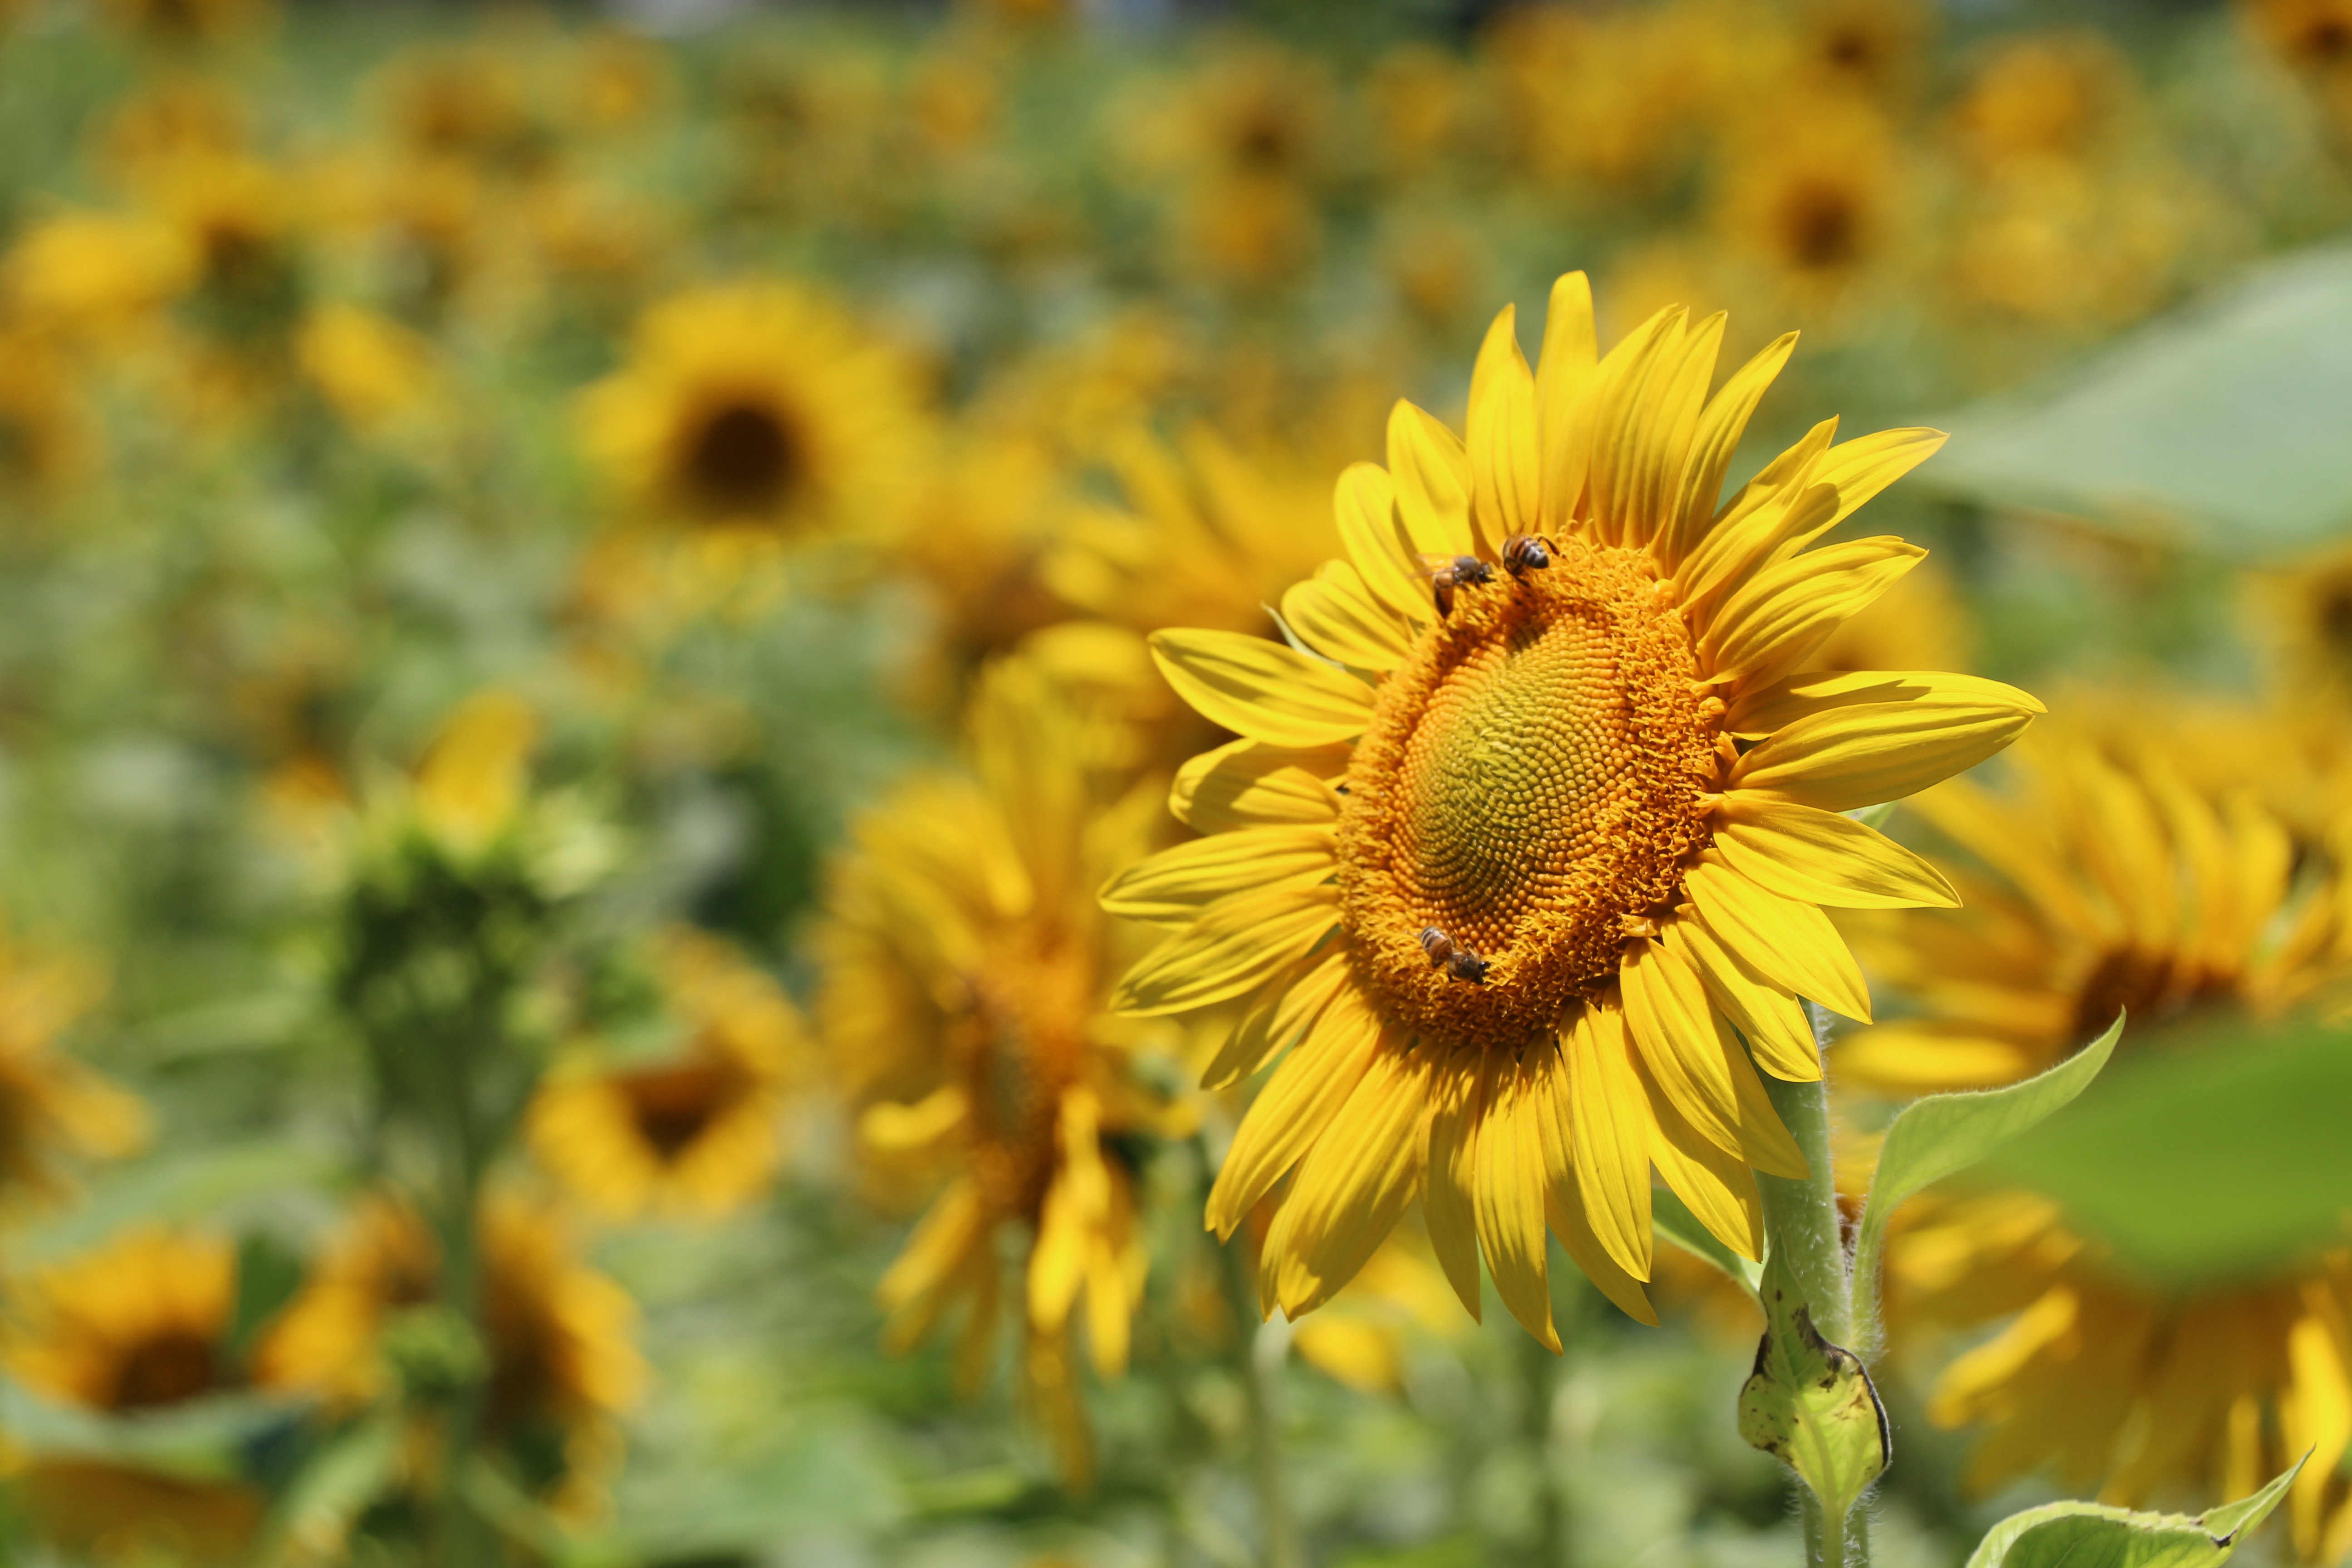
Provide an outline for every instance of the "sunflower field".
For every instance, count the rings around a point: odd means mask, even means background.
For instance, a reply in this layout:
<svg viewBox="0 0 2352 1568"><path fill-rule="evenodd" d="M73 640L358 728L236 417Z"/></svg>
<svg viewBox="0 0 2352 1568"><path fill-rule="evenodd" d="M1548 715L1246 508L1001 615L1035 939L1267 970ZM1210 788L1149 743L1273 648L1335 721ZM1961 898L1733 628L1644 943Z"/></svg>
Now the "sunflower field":
<svg viewBox="0 0 2352 1568"><path fill-rule="evenodd" d="M2195 1568L2352 1559L2352 0L0 0L0 1565L208 1568Z"/></svg>

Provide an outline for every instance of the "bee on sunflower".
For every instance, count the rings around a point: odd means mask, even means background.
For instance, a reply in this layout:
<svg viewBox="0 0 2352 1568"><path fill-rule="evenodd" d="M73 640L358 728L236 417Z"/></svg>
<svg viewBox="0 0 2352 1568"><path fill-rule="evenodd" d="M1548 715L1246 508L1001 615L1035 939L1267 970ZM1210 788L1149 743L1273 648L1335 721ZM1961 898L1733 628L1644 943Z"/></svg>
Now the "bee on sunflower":
<svg viewBox="0 0 2352 1568"><path fill-rule="evenodd" d="M800 1012L772 980L715 938L679 930L658 942L655 960L666 1002L688 1031L684 1047L666 1058L614 1064L590 1058L557 1068L541 1084L526 1120L529 1137L541 1163L590 1206L609 1216L626 1220L648 1214L712 1217L740 1208L767 1188L783 1150L781 1121L789 1095L811 1065Z"/></svg>
<svg viewBox="0 0 2352 1568"><path fill-rule="evenodd" d="M2042 733L2014 754L2021 787L1997 795L1958 780L1919 795L1911 807L1976 864L1955 873L1969 909L1867 917L1855 940L1874 969L1919 1005L1919 1015L1859 1032L1837 1047L1843 1083L1900 1092L1996 1087L2032 1076L2075 1051L2127 1011L2129 1050L2220 1036L2256 1050L2264 1022L2338 1000L2352 972L2342 868L2298 878L2290 831L2245 788L2193 784L2174 749L2140 730L2128 746L2100 745L2080 732ZM2339 1473L2352 1399L2352 1254L2339 1247L2267 1278L2185 1289L2139 1278L2032 1191L2004 1190L1927 1199L1898 1223L1887 1244L1887 1321L1894 1350L1907 1356L1954 1332L1980 1339L1937 1375L1927 1409L1937 1425L1985 1428L1969 1476L1981 1488L2049 1466L2070 1486L2128 1506L2218 1487L2242 1495L2315 1447L2289 1498L2294 1545L2306 1561L2335 1561L2352 1544L2352 1485Z"/></svg>
<svg viewBox="0 0 2352 1568"><path fill-rule="evenodd" d="M37 1397L106 1417L133 1417L171 1412L244 1386L235 1351L236 1253L226 1238L147 1226L126 1231L91 1251L28 1270L10 1280L8 1318L0 1337L0 1364ZM261 1521L264 1500L257 1490L236 1479L194 1478L124 1461L36 1451L14 1477L37 1530L60 1547L119 1559L150 1554L198 1563L239 1561Z"/></svg>
<svg viewBox="0 0 2352 1568"><path fill-rule="evenodd" d="M1969 677L1921 672L1812 673L1807 658L1926 552L1886 536L1807 548L1942 444L1938 432L1901 429L1837 444L1829 419L1717 505L1739 432L1794 345L1783 336L1706 395L1724 320L1664 310L1600 358L1583 274L1554 286L1540 368L1529 370L1506 309L1474 368L1466 441L1409 403L1393 412L1387 468L1360 463L1339 479L1336 510L1346 553L1282 596L1286 645L1229 631L1162 631L1151 642L1161 670L1187 702L1241 738L1185 764L1170 804L1202 837L1149 858L1106 887L1104 908L1178 928L1119 984L1117 1009L1141 1018L1234 1003L1244 1015L1204 1081L1231 1084L1283 1057L1238 1130L1209 1199L1207 1222L1225 1237L1292 1175L1263 1250L1262 1300L1297 1318L1351 1279L1417 1196L1446 1276L1475 1315L1482 1250L1503 1300L1531 1334L1556 1349L1546 1276L1546 1225L1612 1301L1650 1322L1652 1166L1720 1240L1753 1258L1762 1237L1756 1171L1801 1176L1807 1166L1758 1076L1818 1080L1822 1070L1800 996L1865 1020L1871 1006L1859 970L1821 908L1951 905L1956 896L1932 867L1842 812L1910 794L1997 752L2042 709L2022 691Z"/></svg>
<svg viewBox="0 0 2352 1568"><path fill-rule="evenodd" d="M909 782L859 823L830 890L830 920L817 941L824 974L817 1007L823 1039L858 1114L858 1141L877 1186L939 1193L878 1288L894 1349L918 1343L960 1306L957 1375L969 1390L987 1375L999 1327L1003 1239L1025 1235L1021 1384L1072 1486L1086 1484L1092 1455L1071 1346L1081 1316L1094 1368L1104 1378L1122 1372L1147 1264L1137 1209L1137 1141L1182 1131L1182 1114L1139 1070L1160 1030L1110 1016L1105 1005L1112 978L1149 939L1097 908L1093 889L1154 843L1157 790L1115 789L1093 763L1104 749L1044 673L1015 658L983 676L967 723L972 775Z"/></svg>

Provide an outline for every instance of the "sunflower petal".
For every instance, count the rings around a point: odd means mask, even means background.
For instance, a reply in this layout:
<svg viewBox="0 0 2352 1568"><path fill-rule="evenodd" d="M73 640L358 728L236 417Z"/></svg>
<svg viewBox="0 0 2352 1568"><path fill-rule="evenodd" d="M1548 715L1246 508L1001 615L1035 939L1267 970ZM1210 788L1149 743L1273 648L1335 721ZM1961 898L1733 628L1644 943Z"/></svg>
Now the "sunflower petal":
<svg viewBox="0 0 2352 1568"><path fill-rule="evenodd" d="M1370 462L1358 462L1343 472L1335 489L1334 510L1342 546L1375 597L1407 619L1425 622L1434 617L1432 590L1427 574L1420 567L1414 545L1396 515L1396 484L1386 469Z"/></svg>
<svg viewBox="0 0 2352 1568"><path fill-rule="evenodd" d="M1774 984L1863 1023L1872 1021L1867 987L1843 940L1819 908L1767 890L1736 870L1716 851L1709 851L1685 872L1685 886L1698 918L1721 945Z"/></svg>
<svg viewBox="0 0 2352 1568"><path fill-rule="evenodd" d="M1545 1216L1575 1264L1608 1300L1638 1321L1655 1328L1660 1321L1646 1294L1642 1284L1619 1267L1599 1242L1585 1214L1575 1204L1563 1204L1556 1190L1548 1188L1545 1194Z"/></svg>
<svg viewBox="0 0 2352 1568"><path fill-rule="evenodd" d="M1648 1110L1620 1009L1584 1007L1560 1038L1570 1069L1563 1076L1571 1139L1569 1149L1583 1208L1603 1249L1635 1279L1651 1278L1653 1250Z"/></svg>
<svg viewBox="0 0 2352 1568"><path fill-rule="evenodd" d="M1561 1347L1551 1319L1543 1204L1546 1188L1541 1130L1537 1121L1536 1072L1530 1065L1505 1063L1489 1067L1484 1108L1475 1145L1475 1195L1478 1235L1499 1296L1523 1327L1555 1352Z"/></svg>
<svg viewBox="0 0 2352 1568"><path fill-rule="evenodd" d="M1464 443L1436 417L1402 399L1392 409L1388 429L1388 466L1395 482L1398 511L1416 552L1448 556L1469 553L1475 548L1470 524L1471 468Z"/></svg>
<svg viewBox="0 0 2352 1568"><path fill-rule="evenodd" d="M1357 991L1347 986L1333 999L1303 1041L1283 1061L1253 1103L1236 1131L1206 1203L1205 1220L1223 1240L1319 1138L1364 1073L1381 1037L1381 1025Z"/></svg>
<svg viewBox="0 0 2352 1568"><path fill-rule="evenodd" d="M1282 597L1282 615L1293 630L1318 653L1356 668L1387 672L1403 662L1409 644L1408 629L1400 617L1373 597L1361 574L1345 560L1324 562L1312 579L1294 584Z"/></svg>
<svg viewBox="0 0 2352 1568"><path fill-rule="evenodd" d="M2042 1054L1972 1025L1930 1020L1904 1020L1858 1031L1841 1039L1835 1048L1841 1083L1864 1085L1898 1094L2000 1087L2027 1078L2047 1064Z"/></svg>
<svg viewBox="0 0 2352 1568"><path fill-rule="evenodd" d="M1483 1113L1482 1050L1467 1046L1454 1052L1434 1072L1423 1206L1427 1232L1445 1278L1475 1321L1483 1320L1475 1194L1477 1131Z"/></svg>
<svg viewBox="0 0 2352 1568"><path fill-rule="evenodd" d="M1936 678L1932 685L1881 687L1876 689L1905 693L1908 700L1837 704L1789 721L1741 757L1730 774L1734 788L1769 792L1796 803L1834 812L1899 800L1976 765L2009 745L2044 708L2035 698L2001 683L1958 676Z"/></svg>
<svg viewBox="0 0 2352 1568"><path fill-rule="evenodd" d="M1565 532L1584 484L1590 448L1590 397L1597 360L1597 341L1589 279L1582 272L1562 275L1553 285L1547 309L1544 337L1536 375L1538 415L1541 432L1543 479L1539 525L1546 531Z"/></svg>
<svg viewBox="0 0 2352 1568"><path fill-rule="evenodd" d="M1788 898L1833 908L1958 908L1959 897L1943 874L1927 861L1871 827L1846 816L1739 790L1726 792L1715 832L1716 847L1732 867L1758 884Z"/></svg>
<svg viewBox="0 0 2352 1568"><path fill-rule="evenodd" d="M1698 974L1711 1002L1739 1030L1758 1061L1774 1076L1787 1081L1816 1081L1823 1075L1817 1043L1801 1003L1790 993L1766 980L1720 944L1705 925L1694 918L1678 918L1667 923L1661 936L1670 949L1677 950Z"/></svg>
<svg viewBox="0 0 2352 1568"><path fill-rule="evenodd" d="M1280 1303L1292 1319L1318 1307L1356 1277L1376 1248L1388 1238L1422 1184L1428 1115L1428 1075L1423 1056L1407 1053L1392 1036L1377 1053L1344 1105L1302 1162L1267 1247L1278 1256Z"/></svg>
<svg viewBox="0 0 2352 1568"><path fill-rule="evenodd" d="M1638 1058L1633 1060L1644 1089L1653 1132L1647 1146L1660 1174L1711 1234L1743 1257L1761 1261L1763 1241L1760 1195L1751 1170L1741 1159L1721 1149L1690 1125Z"/></svg>
<svg viewBox="0 0 2352 1568"><path fill-rule="evenodd" d="M1719 310L1686 330L1678 344L1654 371L1650 391L1649 437L1635 482L1635 517L1626 529L1626 542L1652 547L1662 531L1675 526L1683 475L1713 375L1727 318Z"/></svg>
<svg viewBox="0 0 2352 1568"><path fill-rule="evenodd" d="M1924 427L1906 427L1876 432L1829 447L1809 476L1810 482L1835 484L1840 497L1837 511L1826 527L1833 527L1940 449L1949 438L1945 432Z"/></svg>
<svg viewBox="0 0 2352 1568"><path fill-rule="evenodd" d="M1371 692L1362 681L1282 644L1234 632L1187 628L1158 631L1148 639L1156 665L1181 699L1205 717L1244 737L1280 746L1309 748L1350 741L1363 731L1370 719Z"/></svg>
<svg viewBox="0 0 2352 1568"><path fill-rule="evenodd" d="M1200 832L1215 835L1262 826L1335 826L1339 814L1340 797L1324 780L1345 771L1349 753L1342 748L1286 749L1244 739L1195 756L1179 769L1170 794L1170 811L1180 821Z"/></svg>
<svg viewBox="0 0 2352 1568"><path fill-rule="evenodd" d="M1129 1016L1150 1016L1192 1009L1234 997L1255 987L1279 967L1305 954L1339 922L1338 889L1326 885L1308 889L1235 894L1207 907L1199 920L1139 962L1122 978L1112 997L1112 1009Z"/></svg>
<svg viewBox="0 0 2352 1568"><path fill-rule="evenodd" d="M1472 524L1479 552L1490 560L1499 559L1502 543L1509 535L1535 531L1539 506L1540 471L1534 379L1516 339L1516 306L1506 306L1491 325L1474 366L1469 399L1466 444L1473 479Z"/></svg>
<svg viewBox="0 0 2352 1568"><path fill-rule="evenodd" d="M1207 905L1235 892L1315 886L1337 869L1336 839L1328 829L1310 826L1255 827L1201 838L1174 846L1130 867L1101 888L1097 899L1106 912L1125 918L1150 921L1192 921Z"/></svg>
<svg viewBox="0 0 2352 1568"><path fill-rule="evenodd" d="M1338 945L1294 962L1287 972L1276 975L1263 989L1259 1002L1251 1009L1202 1074L1201 1087L1211 1091L1225 1088L1256 1072L1268 1059L1306 1035L1344 984L1349 972L1346 953Z"/></svg>
<svg viewBox="0 0 2352 1568"><path fill-rule="evenodd" d="M1594 533L1605 544L1633 542L1633 534L1652 521L1639 515L1643 488L1649 468L1649 447L1657 437L1651 404L1657 394L1651 382L1671 373L1671 363L1682 339L1686 312L1682 306L1666 306L1612 349L1598 367L1591 457L1588 479Z"/></svg>
<svg viewBox="0 0 2352 1568"><path fill-rule="evenodd" d="M1730 1074L1717 1039L1712 1010L1696 973L1680 958L1646 938L1628 945L1621 968L1624 1012L1631 1037L1647 1068L1686 1118L1708 1138L1728 1152L1739 1150L1738 1112Z"/></svg>
<svg viewBox="0 0 2352 1568"><path fill-rule="evenodd" d="M1698 647L1703 671L1716 678L1742 677L1753 682L1770 682L1793 668L1837 627L1875 600L1926 556L1925 549L1891 536L1833 545L1796 557L1759 573L1710 616Z"/></svg>
<svg viewBox="0 0 2352 1568"><path fill-rule="evenodd" d="M1677 595L1693 625L1705 625L1714 617L1717 607L1748 584L1771 562L1779 546L1790 537L1811 535L1833 513L1836 502L1835 488L1807 482L1795 484L1752 510L1717 524L1684 562L1676 575Z"/></svg>
<svg viewBox="0 0 2352 1568"><path fill-rule="evenodd" d="M1664 569L1672 574L1707 531L1713 521L1727 472L1749 417L1793 351L1799 334L1791 331L1774 341L1737 371L1705 405L1686 458L1670 524L1654 547Z"/></svg>
<svg viewBox="0 0 2352 1568"><path fill-rule="evenodd" d="M2016 688L1974 677L1937 671L1801 671L1770 685L1746 689L1722 722L1727 732L1757 739L1847 706L1922 704L1936 708L2012 705L2037 715L2045 710L2038 699Z"/></svg>

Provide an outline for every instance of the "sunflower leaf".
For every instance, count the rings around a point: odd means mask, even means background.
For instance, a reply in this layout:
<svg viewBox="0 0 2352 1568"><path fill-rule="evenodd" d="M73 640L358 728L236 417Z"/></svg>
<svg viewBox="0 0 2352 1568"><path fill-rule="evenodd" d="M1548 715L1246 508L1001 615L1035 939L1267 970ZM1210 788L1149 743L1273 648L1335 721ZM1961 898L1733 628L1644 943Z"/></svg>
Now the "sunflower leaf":
<svg viewBox="0 0 2352 1568"><path fill-rule="evenodd" d="M2199 1516L2142 1512L2096 1503L2064 1501L2024 1510L1994 1526L1969 1558L1966 1568L2218 1568L2278 1505L2310 1457L2308 1452L2291 1468L2245 1500L2214 1508Z"/></svg>
<svg viewBox="0 0 2352 1568"><path fill-rule="evenodd" d="M1754 1298L1761 1273L1758 1265L1738 1255L1712 1234L1671 1189L1660 1186L1652 1193L1654 1235L1720 1270Z"/></svg>
<svg viewBox="0 0 2352 1568"><path fill-rule="evenodd" d="M1998 1089L1926 1096L1903 1109L1887 1127L1856 1237L1855 1288L1859 1295L1874 1289L1876 1262L1886 1223L1898 1205L1925 1188L1982 1160L2074 1100L2105 1067L2126 1022L2120 1015L2104 1035L2080 1051L2035 1078Z"/></svg>
<svg viewBox="0 0 2352 1568"><path fill-rule="evenodd" d="M1822 1339L1811 1321L1811 1312L1780 1249L1776 1246L1764 1269L1760 1296L1768 1321L1749 1378L1740 1390L1738 1428L1748 1444L1790 1464L1832 1517L1842 1520L1891 1460L1891 1440L1885 1408L1858 1355Z"/></svg>

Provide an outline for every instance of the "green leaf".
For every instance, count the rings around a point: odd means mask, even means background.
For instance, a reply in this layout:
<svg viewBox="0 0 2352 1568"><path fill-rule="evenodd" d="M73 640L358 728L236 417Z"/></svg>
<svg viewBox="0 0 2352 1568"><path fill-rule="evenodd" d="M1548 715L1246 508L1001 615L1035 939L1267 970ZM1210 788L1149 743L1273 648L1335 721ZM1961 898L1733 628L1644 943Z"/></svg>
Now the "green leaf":
<svg viewBox="0 0 2352 1568"><path fill-rule="evenodd" d="M288 1192L331 1190L349 1175L348 1163L327 1150L293 1141L254 1141L188 1153L167 1154L112 1168L91 1181L88 1200L56 1219L32 1228L12 1241L12 1260L22 1263L51 1258L93 1247L129 1224L151 1222L168 1225L219 1219L222 1211L236 1205L279 1199Z"/></svg>
<svg viewBox="0 0 2352 1568"><path fill-rule="evenodd" d="M2214 1508L2199 1516L2142 1512L2094 1503L2062 1501L2021 1512L1993 1527L1969 1559L1967 1568L2218 1568L2278 1505L2310 1457L2309 1453L2248 1499Z"/></svg>
<svg viewBox="0 0 2352 1568"><path fill-rule="evenodd" d="M1761 1271L1759 1265L1733 1251L1711 1233L1672 1190L1661 1187L1653 1192L1653 1229L1656 1237L1708 1263L1746 1289L1751 1297L1757 1295Z"/></svg>
<svg viewBox="0 0 2352 1568"><path fill-rule="evenodd" d="M267 1536L271 1545L263 1554L262 1561L325 1562L341 1559L352 1524L369 1505L386 1492L396 1475L402 1435L401 1420L395 1413L375 1415L337 1436L301 1468L280 1499Z"/></svg>
<svg viewBox="0 0 2352 1568"><path fill-rule="evenodd" d="M1858 1356L1822 1339L1780 1249L1776 1247L1764 1269L1761 1297L1768 1321L1750 1377L1740 1391L1738 1428L1748 1443L1789 1463L1833 1517L1842 1521L1891 1459L1891 1440L1884 1407Z"/></svg>
<svg viewBox="0 0 2352 1568"><path fill-rule="evenodd" d="M2244 559L2293 555L2335 539L2352 509L2352 452L2340 438L2340 410L2352 403L2352 360L2336 350L2352 331L2352 249L2331 245L2260 268L2231 290L2135 331L2079 367L1934 421L1954 433L1948 448L1921 472L1921 482L1994 505L2052 510L2095 521L2118 531Z"/></svg>
<svg viewBox="0 0 2352 1568"><path fill-rule="evenodd" d="M2137 1036L2130 1061L2107 1074L2098 1091L2068 1114L2006 1148L1981 1168L1985 1180L2030 1188L2056 1203L2070 1226L2102 1243L2121 1268L2166 1287L2198 1288L2266 1276L2297 1255L2341 1241L2345 1194L2352 1192L2352 1141L2343 1137L2343 1107L2352 1103L2352 1033L2298 1018L2264 1023L2239 1019Z"/></svg>
<svg viewBox="0 0 2352 1568"><path fill-rule="evenodd" d="M1886 1128L1856 1237L1855 1287L1858 1295L1874 1291L1876 1262L1886 1223L1900 1204L1929 1185L1981 1161L2074 1100L2107 1063L2126 1022L2120 1015L2105 1033L2084 1049L2032 1079L1999 1089L1927 1096L1904 1108Z"/></svg>

